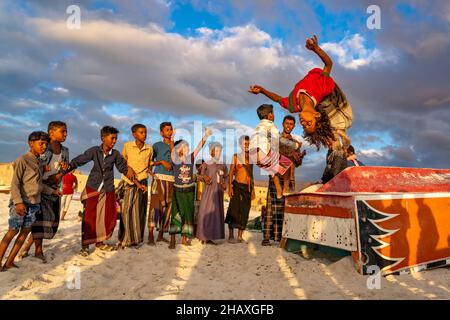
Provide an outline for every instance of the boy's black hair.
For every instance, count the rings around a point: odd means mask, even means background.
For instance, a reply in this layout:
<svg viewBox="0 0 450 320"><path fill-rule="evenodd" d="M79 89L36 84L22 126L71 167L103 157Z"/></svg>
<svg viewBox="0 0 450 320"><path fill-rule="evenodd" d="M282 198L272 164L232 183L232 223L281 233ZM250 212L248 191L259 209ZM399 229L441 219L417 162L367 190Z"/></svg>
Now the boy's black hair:
<svg viewBox="0 0 450 320"><path fill-rule="evenodd" d="M142 129L147 129L145 125L141 124L137 123L139 124L134 124L131 128L131 132L134 133L139 129L144 128Z"/></svg>
<svg viewBox="0 0 450 320"><path fill-rule="evenodd" d="M48 132L58 129L58 128L67 127L66 123L61 121L50 121L48 125Z"/></svg>
<svg viewBox="0 0 450 320"><path fill-rule="evenodd" d="M246 141L250 141L250 137L247 135L242 135L239 139L239 144L242 144L244 140Z"/></svg>
<svg viewBox="0 0 450 320"><path fill-rule="evenodd" d="M174 144L174 147L182 143L186 143L188 142L182 139L179 139L181 140L177 140Z"/></svg>
<svg viewBox="0 0 450 320"><path fill-rule="evenodd" d="M160 131L163 131L164 127L168 126L172 127L172 123L170 122L162 122L160 125Z"/></svg>
<svg viewBox="0 0 450 320"><path fill-rule="evenodd" d="M43 131L33 131L28 137L28 142L42 140L49 142L50 142L50 138L48 134L49 133L47 133Z"/></svg>
<svg viewBox="0 0 450 320"><path fill-rule="evenodd" d="M292 115L286 115L284 118L282 123L283 123L287 120L291 120L294 121L294 125L296 122L295 116L294 118Z"/></svg>
<svg viewBox="0 0 450 320"><path fill-rule="evenodd" d="M353 146L351 145L347 148L347 152L350 154L355 154L355 150Z"/></svg>
<svg viewBox="0 0 450 320"><path fill-rule="evenodd" d="M311 134L304 132L303 136L307 142L311 145L315 145L318 151L321 146L328 147L327 140L334 140L334 136L333 132L329 118L327 114L323 109L318 109L321 115L319 119L317 120L316 125L316 131Z"/></svg>
<svg viewBox="0 0 450 320"><path fill-rule="evenodd" d="M105 126L100 130L100 134L101 138L102 138L108 135L114 134L118 134L119 132L119 130L111 126Z"/></svg>
<svg viewBox="0 0 450 320"><path fill-rule="evenodd" d="M269 104L263 104L257 108L257 113L260 120L267 119L270 113L273 113L273 105Z"/></svg>

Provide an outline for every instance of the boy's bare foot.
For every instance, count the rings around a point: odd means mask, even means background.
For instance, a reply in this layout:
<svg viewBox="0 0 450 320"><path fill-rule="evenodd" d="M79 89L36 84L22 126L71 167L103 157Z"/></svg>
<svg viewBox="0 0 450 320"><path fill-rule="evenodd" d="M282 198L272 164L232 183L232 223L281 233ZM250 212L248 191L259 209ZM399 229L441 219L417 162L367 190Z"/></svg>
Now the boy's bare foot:
<svg viewBox="0 0 450 320"><path fill-rule="evenodd" d="M15 265L17 264L12 263L10 264L6 265L8 264L6 264L3 266L2 271L7 271L9 269L14 268L19 269L19 266Z"/></svg>
<svg viewBox="0 0 450 320"><path fill-rule="evenodd" d="M169 249L175 249L175 241L173 241L171 240L169 244Z"/></svg>
<svg viewBox="0 0 450 320"><path fill-rule="evenodd" d="M151 231L149 231L148 241L147 244L152 246L156 245L154 240L153 231L149 232Z"/></svg>
<svg viewBox="0 0 450 320"><path fill-rule="evenodd" d="M25 251L25 252L23 251L19 253L18 256L19 259L23 259L29 256L29 253Z"/></svg>
<svg viewBox="0 0 450 320"><path fill-rule="evenodd" d="M40 254L35 254L35 258L37 258L41 260L43 264L47 263L47 260L43 253L38 253Z"/></svg>
<svg viewBox="0 0 450 320"><path fill-rule="evenodd" d="M263 241L262 239L261 245L264 246L270 246L271 245L269 240L265 239Z"/></svg>
<svg viewBox="0 0 450 320"><path fill-rule="evenodd" d="M230 237L228 240L228 243L235 244L236 242L235 238L234 237Z"/></svg>
<svg viewBox="0 0 450 320"><path fill-rule="evenodd" d="M169 243L169 239L168 241L167 239L162 237L163 238L157 238L157 240L155 241L160 242L164 242Z"/></svg>
<svg viewBox="0 0 450 320"><path fill-rule="evenodd" d="M182 239L182 245L187 246L192 246L190 239L186 238L188 237L183 236Z"/></svg>

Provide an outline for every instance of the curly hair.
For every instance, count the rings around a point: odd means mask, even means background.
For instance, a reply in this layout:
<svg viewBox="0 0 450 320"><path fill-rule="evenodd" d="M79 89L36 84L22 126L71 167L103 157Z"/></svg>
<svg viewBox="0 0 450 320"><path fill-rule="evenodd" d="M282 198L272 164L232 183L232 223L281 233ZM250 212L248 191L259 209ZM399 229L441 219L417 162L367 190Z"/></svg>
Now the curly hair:
<svg viewBox="0 0 450 320"><path fill-rule="evenodd" d="M335 139L329 118L324 110L319 109L320 114L320 118L318 120L316 124L316 129L314 133L310 134L304 132L303 138L311 145L315 145L319 151L321 146L328 147L327 141L331 140L335 140Z"/></svg>

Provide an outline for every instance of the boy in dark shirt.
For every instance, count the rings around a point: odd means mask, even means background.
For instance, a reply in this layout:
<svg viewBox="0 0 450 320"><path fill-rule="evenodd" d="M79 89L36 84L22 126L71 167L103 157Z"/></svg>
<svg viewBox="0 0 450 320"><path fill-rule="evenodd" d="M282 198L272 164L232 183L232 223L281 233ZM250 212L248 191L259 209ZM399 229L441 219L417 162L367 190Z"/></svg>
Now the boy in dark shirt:
<svg viewBox="0 0 450 320"><path fill-rule="evenodd" d="M102 143L100 146L95 146L85 151L83 154L76 157L70 162L68 172L93 161L93 167L89 175L86 187L82 194L81 199L84 205L84 213L82 225L82 249L80 253L84 256L89 255L89 245L95 243L97 249L104 251L111 251L115 248L103 243L112 236L116 223L116 213L117 215L114 182L114 172L113 168L115 165L119 172L127 176L127 178L133 181L135 174L131 167L128 167L126 162L118 150L112 149L116 143L119 131L115 128L108 126L104 126L100 131Z"/></svg>

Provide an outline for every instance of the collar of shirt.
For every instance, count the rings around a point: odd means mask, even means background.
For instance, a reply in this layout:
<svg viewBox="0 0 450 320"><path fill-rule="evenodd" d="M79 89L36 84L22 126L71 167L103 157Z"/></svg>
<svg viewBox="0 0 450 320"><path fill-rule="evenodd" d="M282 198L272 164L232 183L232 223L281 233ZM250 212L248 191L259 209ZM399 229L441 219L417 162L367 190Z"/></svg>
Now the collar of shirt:
<svg viewBox="0 0 450 320"><path fill-rule="evenodd" d="M103 145L100 145L99 148L99 152L101 152L102 153L104 158L105 158L110 155L112 155L113 149L112 149L106 154L105 154L103 149Z"/></svg>
<svg viewBox="0 0 450 320"><path fill-rule="evenodd" d="M140 149L138 150L143 151L150 148L150 146L148 144L144 143L143 147ZM133 141L132 144L133 147L139 148L136 143L136 141Z"/></svg>

